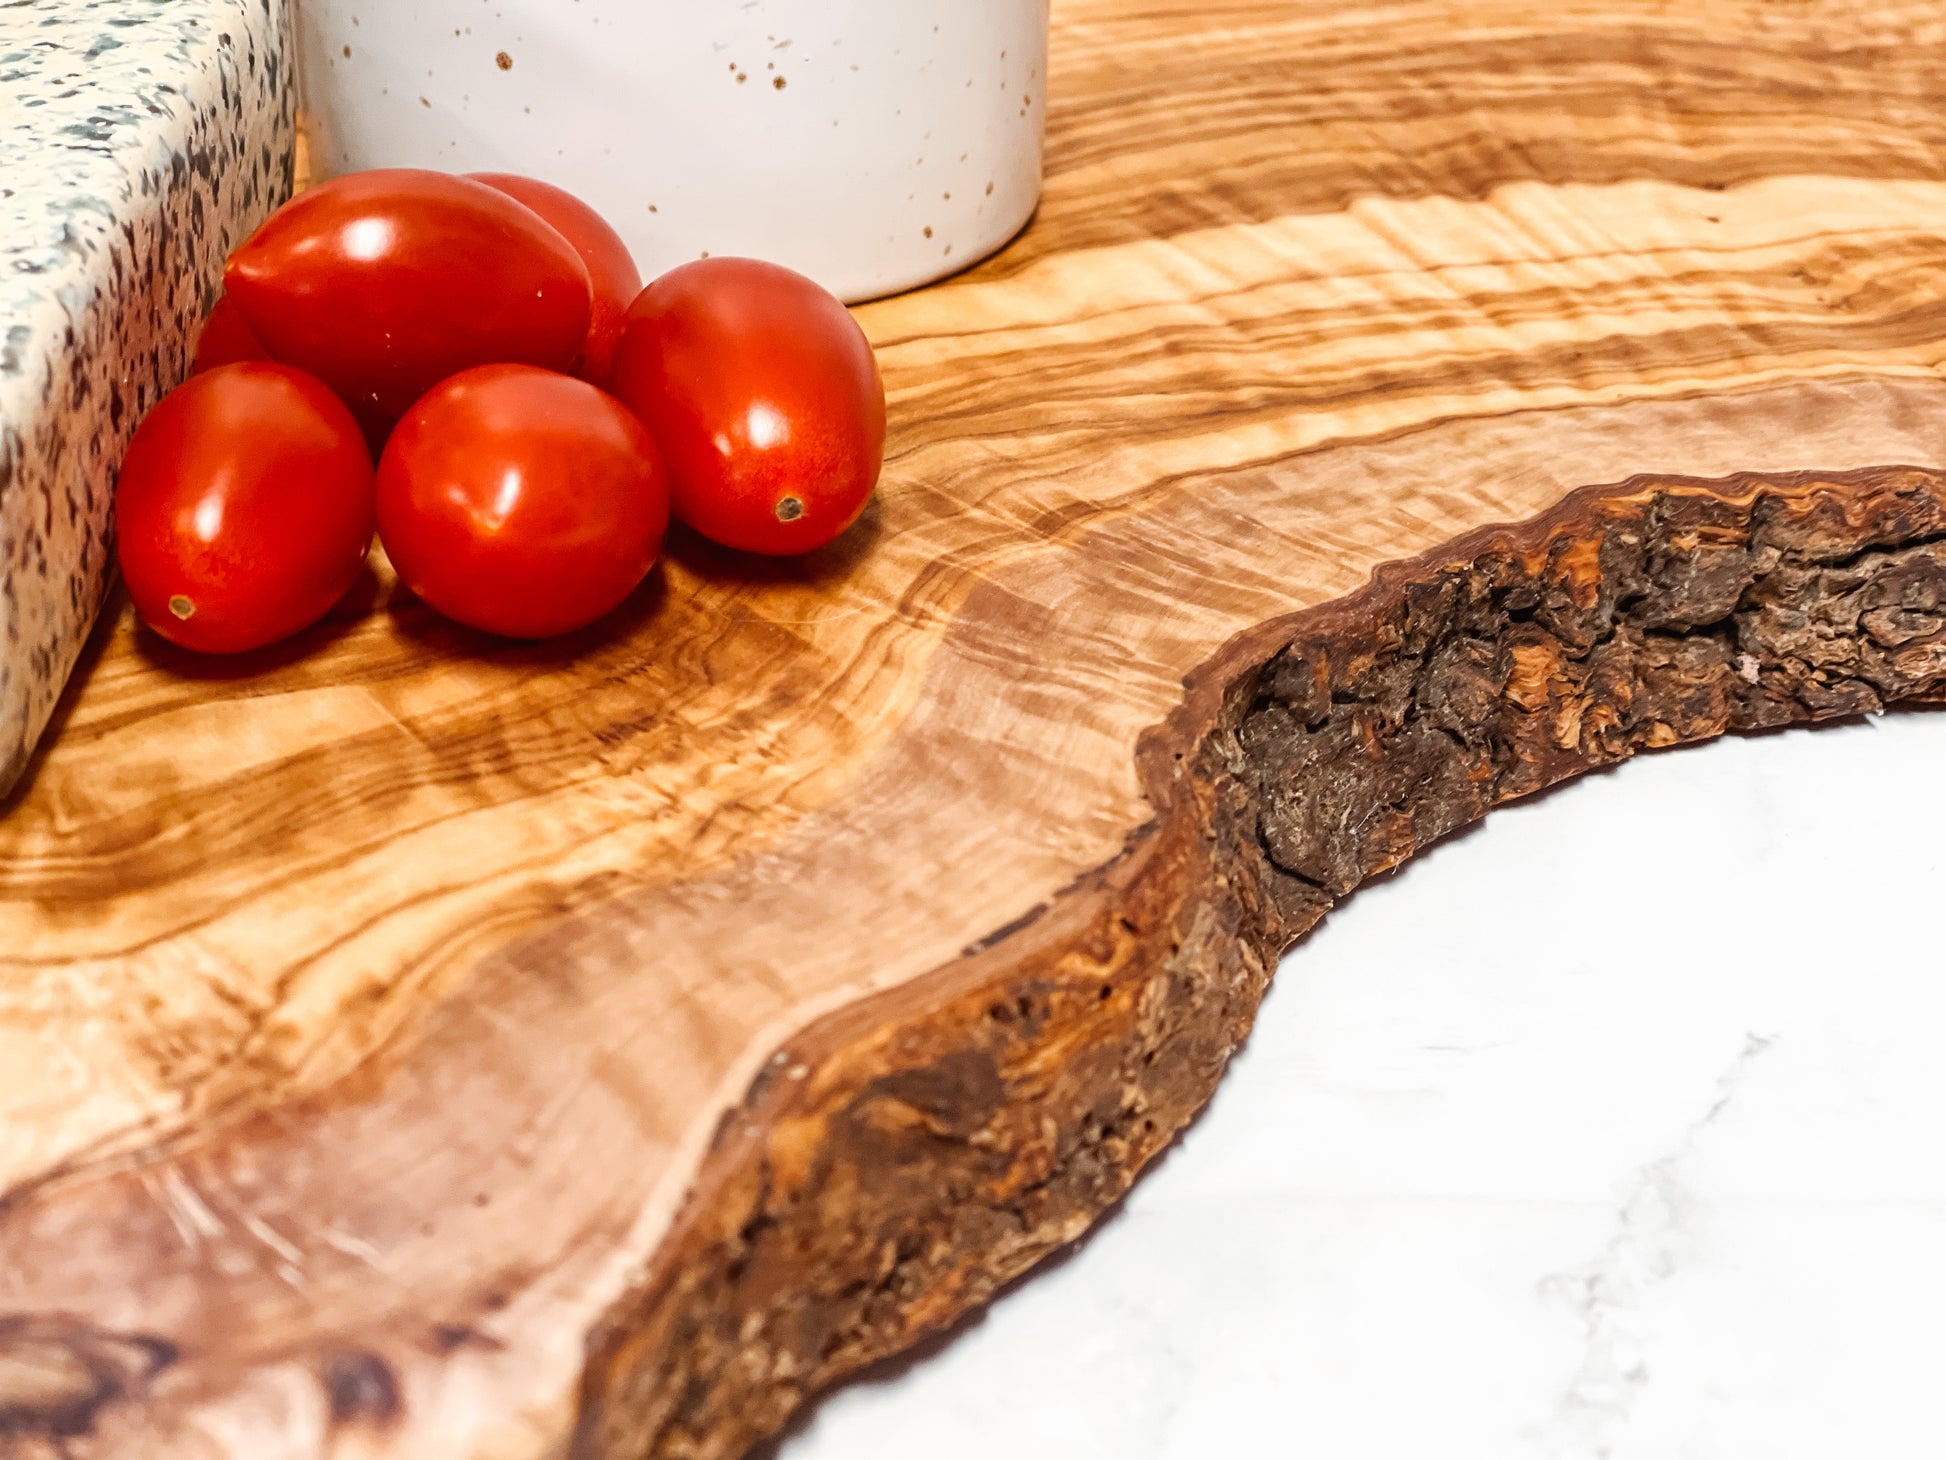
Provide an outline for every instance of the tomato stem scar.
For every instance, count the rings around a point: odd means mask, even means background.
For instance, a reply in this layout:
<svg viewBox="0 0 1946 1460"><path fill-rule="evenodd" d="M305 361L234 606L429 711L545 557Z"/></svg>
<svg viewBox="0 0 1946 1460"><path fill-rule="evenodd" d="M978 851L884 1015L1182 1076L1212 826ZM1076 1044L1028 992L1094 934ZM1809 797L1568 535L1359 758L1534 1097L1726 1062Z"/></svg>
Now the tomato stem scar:
<svg viewBox="0 0 1946 1460"><path fill-rule="evenodd" d="M169 607L172 614L180 620L188 620L195 614L196 607L193 601L187 596L179 594L171 597L169 601Z"/></svg>
<svg viewBox="0 0 1946 1460"><path fill-rule="evenodd" d="M802 501L794 496L787 495L778 500L775 509L775 514L778 520L784 522L795 521L803 515L804 509Z"/></svg>

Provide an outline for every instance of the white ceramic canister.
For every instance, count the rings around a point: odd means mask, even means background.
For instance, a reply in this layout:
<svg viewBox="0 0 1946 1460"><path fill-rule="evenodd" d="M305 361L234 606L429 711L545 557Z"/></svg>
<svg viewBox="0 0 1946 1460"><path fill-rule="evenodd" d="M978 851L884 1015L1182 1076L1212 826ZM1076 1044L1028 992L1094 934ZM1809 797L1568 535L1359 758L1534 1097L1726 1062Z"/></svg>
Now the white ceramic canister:
<svg viewBox="0 0 1946 1460"><path fill-rule="evenodd" d="M761 256L805 272L850 302L911 288L962 268L1002 246L1031 216L1040 192L1049 0L298 0L300 99L314 178L383 165L509 171L537 176L573 191L607 216L629 242L646 277L703 254Z"/></svg>

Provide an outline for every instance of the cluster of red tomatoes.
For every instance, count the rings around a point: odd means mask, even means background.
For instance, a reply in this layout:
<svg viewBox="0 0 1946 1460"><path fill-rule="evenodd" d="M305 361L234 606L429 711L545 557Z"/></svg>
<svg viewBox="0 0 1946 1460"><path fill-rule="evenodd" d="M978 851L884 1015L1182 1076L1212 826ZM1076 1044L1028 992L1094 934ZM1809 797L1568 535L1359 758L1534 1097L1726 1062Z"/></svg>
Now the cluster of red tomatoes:
<svg viewBox="0 0 1946 1460"><path fill-rule="evenodd" d="M445 616L495 634L536 639L582 627L619 605L654 565L671 515L727 547L763 554L796 554L827 544L857 520L879 478L886 426L884 393L870 345L843 305L810 280L772 264L709 258L674 269L645 288L625 245L601 217L569 193L529 178L388 169L349 176L309 189L274 215L228 261L224 295L198 343L197 375L148 414L127 451L116 494L122 572L138 614L164 636L195 651L238 652L283 639L323 617L359 576L375 530L402 583Z"/></svg>

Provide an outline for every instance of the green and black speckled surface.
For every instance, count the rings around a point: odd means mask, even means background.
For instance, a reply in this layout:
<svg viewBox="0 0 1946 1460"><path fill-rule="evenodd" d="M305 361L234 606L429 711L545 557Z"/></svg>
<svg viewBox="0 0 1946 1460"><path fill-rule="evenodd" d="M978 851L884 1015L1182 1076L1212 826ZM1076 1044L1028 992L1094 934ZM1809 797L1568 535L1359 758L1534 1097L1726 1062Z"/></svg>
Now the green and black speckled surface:
<svg viewBox="0 0 1946 1460"><path fill-rule="evenodd" d="M213 299L226 253L289 189L295 116L287 0L17 0L0 8L0 797L24 768L94 623L112 576L111 483L122 449L142 414L185 373L194 323Z"/></svg>

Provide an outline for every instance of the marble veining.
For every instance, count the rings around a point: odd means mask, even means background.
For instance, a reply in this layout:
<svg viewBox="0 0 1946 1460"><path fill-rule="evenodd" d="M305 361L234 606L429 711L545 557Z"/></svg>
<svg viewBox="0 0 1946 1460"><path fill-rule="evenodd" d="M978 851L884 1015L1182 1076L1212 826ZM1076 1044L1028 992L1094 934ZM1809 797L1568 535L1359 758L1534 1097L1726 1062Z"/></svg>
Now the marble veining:
<svg viewBox="0 0 1946 1460"><path fill-rule="evenodd" d="M0 6L0 796L22 771L93 624L112 575L112 483L119 457L140 416L186 372L194 324L215 297L226 252L289 191L295 118L287 0L13 0Z"/></svg>
<svg viewBox="0 0 1946 1460"><path fill-rule="evenodd" d="M1747 1032L1742 1048L1717 1081L1709 1104L1672 1153L1645 1166L1618 1205L1615 1230L1598 1258L1579 1270L1551 1275L1540 1284L1541 1295L1565 1303L1584 1324L1585 1342L1580 1365L1563 1392L1541 1438L1556 1452L1579 1445L1597 1456L1611 1453L1633 1417L1637 1399L1652 1379L1641 1330L1641 1311L1650 1290L1680 1272L1694 1245L1693 1222L1698 1199L1687 1183L1685 1168L1702 1134L1726 1112L1750 1066L1770 1049L1776 1036Z"/></svg>

